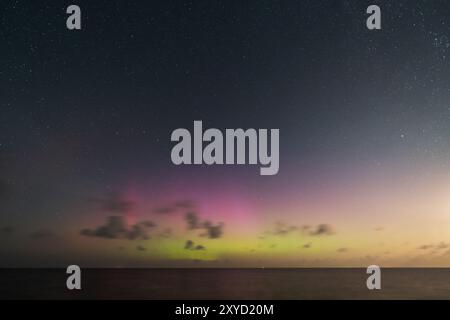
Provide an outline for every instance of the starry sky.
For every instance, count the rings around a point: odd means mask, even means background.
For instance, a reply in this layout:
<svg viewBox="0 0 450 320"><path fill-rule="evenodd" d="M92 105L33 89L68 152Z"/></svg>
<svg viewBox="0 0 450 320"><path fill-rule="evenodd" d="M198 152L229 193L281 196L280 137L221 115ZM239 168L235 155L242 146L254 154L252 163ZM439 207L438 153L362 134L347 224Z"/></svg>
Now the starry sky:
<svg viewBox="0 0 450 320"><path fill-rule="evenodd" d="M29 267L77 265L107 267L305 267L340 266L450 266L450 2L443 0L402 1L313 0L293 1L81 1L10 1L3 3L0 18L0 267ZM234 166L172 165L170 133L177 128L193 129L193 120L202 120L204 128L280 128L280 170L276 176L259 176L259 167L244 165ZM382 30L369 31L366 27L366 8L373 3L382 7ZM66 29L66 9L71 3L81 6L82 30L70 31Z"/></svg>

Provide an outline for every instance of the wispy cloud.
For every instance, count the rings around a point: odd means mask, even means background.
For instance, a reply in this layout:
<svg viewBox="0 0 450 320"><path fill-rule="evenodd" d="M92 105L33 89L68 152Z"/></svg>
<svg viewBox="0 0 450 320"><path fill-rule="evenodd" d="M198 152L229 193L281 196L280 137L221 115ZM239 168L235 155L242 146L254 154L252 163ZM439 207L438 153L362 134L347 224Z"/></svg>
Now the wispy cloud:
<svg viewBox="0 0 450 320"><path fill-rule="evenodd" d="M122 214L131 211L135 206L137 204L133 201L125 199L120 193L110 193L103 197L94 197L90 198L91 201L99 204L102 210L114 213L118 213Z"/></svg>
<svg viewBox="0 0 450 320"><path fill-rule="evenodd" d="M81 230L81 234L87 236L98 237L102 238L115 239L122 238L130 240L145 240L150 238L149 233L152 228L157 227L155 223L149 220L142 221L128 227L124 216L109 216L105 224L94 229L85 229Z"/></svg>

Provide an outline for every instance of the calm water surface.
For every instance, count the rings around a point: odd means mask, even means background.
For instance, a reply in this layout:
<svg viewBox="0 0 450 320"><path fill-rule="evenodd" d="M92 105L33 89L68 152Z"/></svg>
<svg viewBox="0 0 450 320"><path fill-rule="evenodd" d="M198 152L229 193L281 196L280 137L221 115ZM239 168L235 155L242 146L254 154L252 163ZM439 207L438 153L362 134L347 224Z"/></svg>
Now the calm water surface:
<svg viewBox="0 0 450 320"><path fill-rule="evenodd" d="M364 269L82 269L82 291L67 291L65 284L67 276L64 269L0 269L0 299L239 299L413 299L450 299L450 269L382 269L382 290L369 291L366 287L367 274Z"/></svg>

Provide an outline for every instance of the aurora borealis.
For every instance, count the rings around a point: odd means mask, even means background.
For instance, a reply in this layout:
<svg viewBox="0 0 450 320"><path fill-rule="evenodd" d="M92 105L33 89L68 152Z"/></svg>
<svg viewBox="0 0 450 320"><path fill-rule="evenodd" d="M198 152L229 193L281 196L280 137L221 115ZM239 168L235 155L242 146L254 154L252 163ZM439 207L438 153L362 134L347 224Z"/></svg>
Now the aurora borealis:
<svg viewBox="0 0 450 320"><path fill-rule="evenodd" d="M356 1L289 1L285 4L273 2L196 1L180 3L161 1L127 3L116 1L77 1L83 13L83 30L65 30L65 5L45 1L13 1L4 7L0 30L2 41L0 79L0 267L29 267L78 265L100 267L307 267L336 266L450 266L450 5L447 0L422 1L414 6L406 1L375 1L382 9L382 30L369 31L365 26L365 8L373 2ZM198 119L208 128L280 128L279 172L272 176L260 176L258 167L245 165L210 166L206 165L175 166L170 159L172 130L189 127Z"/></svg>

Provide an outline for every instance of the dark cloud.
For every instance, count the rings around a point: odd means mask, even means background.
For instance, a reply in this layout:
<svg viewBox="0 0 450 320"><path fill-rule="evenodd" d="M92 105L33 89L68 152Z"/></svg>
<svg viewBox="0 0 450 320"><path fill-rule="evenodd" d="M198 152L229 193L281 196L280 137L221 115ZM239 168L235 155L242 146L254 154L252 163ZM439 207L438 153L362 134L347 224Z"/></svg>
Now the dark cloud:
<svg viewBox="0 0 450 320"><path fill-rule="evenodd" d="M264 232L264 234L268 235L277 236L284 236L296 232L300 231L301 233L313 236L325 235L329 235L334 234L333 228L327 224L319 224L318 226L314 227L308 225L304 225L300 227L300 228L294 225L290 225L281 221L277 221L274 225L272 229Z"/></svg>
<svg viewBox="0 0 450 320"><path fill-rule="evenodd" d="M189 230L198 229L200 226L200 221L197 214L194 212L189 212L185 214L185 219Z"/></svg>
<svg viewBox="0 0 450 320"><path fill-rule="evenodd" d="M106 224L97 228L93 230L87 229L82 230L83 235L91 236L95 236L105 238L109 238L113 239L126 237L128 232L126 222L124 216L110 216Z"/></svg>
<svg viewBox="0 0 450 320"><path fill-rule="evenodd" d="M187 226L187 230L199 230L204 231L199 235L202 237L206 237L212 239L216 239L221 237L223 233L224 224L221 222L217 224L213 224L211 221L207 220L202 222L197 213L193 211L190 211L185 214L185 219Z"/></svg>
<svg viewBox="0 0 450 320"><path fill-rule="evenodd" d="M190 200L182 200L175 202L174 206L178 208L185 209L190 209L195 207L195 205L194 201Z"/></svg>
<svg viewBox="0 0 450 320"><path fill-rule="evenodd" d="M30 234L30 238L36 240L53 238L55 235L51 230L47 229L40 229Z"/></svg>
<svg viewBox="0 0 450 320"><path fill-rule="evenodd" d="M153 210L154 213L159 214L171 214L177 211L175 207L169 206L165 206L161 207L158 207L154 209Z"/></svg>
<svg viewBox="0 0 450 320"><path fill-rule="evenodd" d="M157 207L158 208L153 209L153 212L157 214L170 214L178 212L184 210L191 210L195 207L195 203L193 201L189 200L179 200L181 201L177 201L174 203L169 205Z"/></svg>
<svg viewBox="0 0 450 320"><path fill-rule="evenodd" d="M184 249L188 249L189 250L193 248L194 244L195 243L191 240L187 240L185 244Z"/></svg>
<svg viewBox="0 0 450 320"><path fill-rule="evenodd" d="M138 223L148 228L153 228L157 226L153 221L149 220L144 220Z"/></svg>
<svg viewBox="0 0 450 320"><path fill-rule="evenodd" d="M334 234L333 228L330 225L326 224L320 224L314 229L309 232L310 235L314 236L325 235L329 235Z"/></svg>
<svg viewBox="0 0 450 320"><path fill-rule="evenodd" d="M193 250L197 251L206 250L206 249L203 245L197 244L199 245L195 245L194 241L190 240L187 240L184 246L184 249L189 250Z"/></svg>
<svg viewBox="0 0 450 320"><path fill-rule="evenodd" d="M100 198L91 198L91 200L99 204L102 210L115 213L122 213L120 214L127 213L135 207L135 202L128 200L124 199L120 194L116 193L109 193L106 197Z"/></svg>
<svg viewBox="0 0 450 320"><path fill-rule="evenodd" d="M143 224L136 224L131 226L126 235L127 239L132 240L141 239L145 240L150 239L150 237L147 233L147 231L148 227Z"/></svg>
<svg viewBox="0 0 450 320"><path fill-rule="evenodd" d="M151 238L148 234L150 229L156 227L156 224L148 220L142 221L133 225L129 226L127 224L124 216L109 216L106 224L95 229L85 229L81 230L81 234L86 236L101 237L99 238L117 239L121 238L131 240L136 240L140 239L145 240Z"/></svg>
<svg viewBox="0 0 450 320"><path fill-rule="evenodd" d="M298 230L297 226L291 225L289 225L283 222L280 221L275 223L273 230L269 232L271 234L277 236L281 236L286 235L290 233Z"/></svg>
<svg viewBox="0 0 450 320"><path fill-rule="evenodd" d="M203 226L206 230L206 236L211 239L216 239L221 237L223 233L223 223L220 223L216 225L214 225L210 222L209 221L205 221L203 225Z"/></svg>

